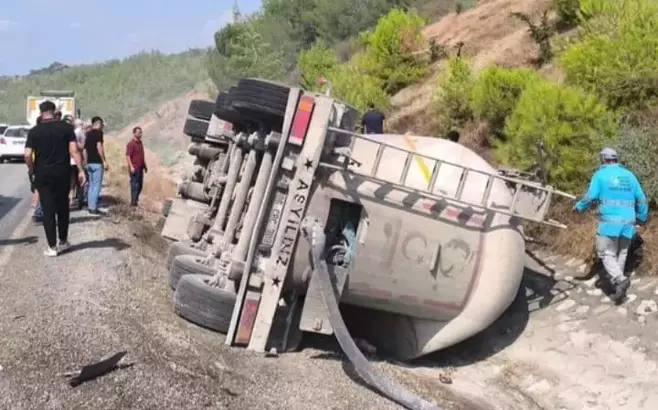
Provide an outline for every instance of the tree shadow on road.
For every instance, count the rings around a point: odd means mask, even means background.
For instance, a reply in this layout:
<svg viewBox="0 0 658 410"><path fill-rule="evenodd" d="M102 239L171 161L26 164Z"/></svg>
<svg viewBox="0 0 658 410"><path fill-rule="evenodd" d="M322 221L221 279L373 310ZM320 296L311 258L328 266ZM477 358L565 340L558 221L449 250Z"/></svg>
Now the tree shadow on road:
<svg viewBox="0 0 658 410"><path fill-rule="evenodd" d="M4 246L21 245L25 245L34 244L38 242L38 237L36 236L27 236L29 237L10 239L0 239L0 247Z"/></svg>
<svg viewBox="0 0 658 410"><path fill-rule="evenodd" d="M72 245L67 251L67 253L88 249L113 248L118 251L125 250L131 246L119 238L107 238L102 240L94 240Z"/></svg>

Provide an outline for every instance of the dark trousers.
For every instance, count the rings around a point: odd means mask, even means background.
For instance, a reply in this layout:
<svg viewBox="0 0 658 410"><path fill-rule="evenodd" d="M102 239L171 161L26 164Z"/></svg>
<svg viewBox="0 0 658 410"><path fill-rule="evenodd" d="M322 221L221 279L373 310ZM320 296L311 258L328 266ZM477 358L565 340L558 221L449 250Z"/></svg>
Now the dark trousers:
<svg viewBox="0 0 658 410"><path fill-rule="evenodd" d="M144 172L143 168L136 168L135 172L130 174L131 203L131 206L138 206L139 196L141 193L143 186Z"/></svg>
<svg viewBox="0 0 658 410"><path fill-rule="evenodd" d="M70 219L69 198L70 178L69 170L65 169L63 172L56 170L50 170L37 176L35 180L35 186L38 192L43 215L43 224L48 245L53 249L57 244L57 237L63 242L68 240L69 221Z"/></svg>

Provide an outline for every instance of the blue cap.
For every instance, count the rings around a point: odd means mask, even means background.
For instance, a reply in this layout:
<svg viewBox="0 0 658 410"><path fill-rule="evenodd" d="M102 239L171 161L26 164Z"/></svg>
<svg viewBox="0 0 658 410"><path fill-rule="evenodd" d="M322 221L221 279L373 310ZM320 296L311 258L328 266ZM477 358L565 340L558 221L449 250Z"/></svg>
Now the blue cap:
<svg viewBox="0 0 658 410"><path fill-rule="evenodd" d="M604 160L618 160L618 153L614 149L606 147L600 153L600 157Z"/></svg>

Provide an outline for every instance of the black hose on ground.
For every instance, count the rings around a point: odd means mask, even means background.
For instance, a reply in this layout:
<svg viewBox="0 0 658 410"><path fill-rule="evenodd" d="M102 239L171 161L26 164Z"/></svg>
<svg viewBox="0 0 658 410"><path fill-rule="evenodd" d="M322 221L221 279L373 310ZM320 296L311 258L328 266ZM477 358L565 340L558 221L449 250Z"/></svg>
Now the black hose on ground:
<svg viewBox="0 0 658 410"><path fill-rule="evenodd" d="M322 297L329 316L329 320L332 326L337 340L343 351L354 367L358 375L367 383L385 397L410 410L442 410L437 406L424 400L400 385L386 378L372 366L358 348L350 335L339 311L337 292L335 288L326 263L323 256L326 238L323 227L317 222L311 229L311 238L312 260L315 274L318 275Z"/></svg>

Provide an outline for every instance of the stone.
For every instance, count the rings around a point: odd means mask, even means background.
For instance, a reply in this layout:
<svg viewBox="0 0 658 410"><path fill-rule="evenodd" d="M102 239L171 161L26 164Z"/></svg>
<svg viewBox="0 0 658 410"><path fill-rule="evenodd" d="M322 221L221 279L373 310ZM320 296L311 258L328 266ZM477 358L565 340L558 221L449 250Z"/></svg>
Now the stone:
<svg viewBox="0 0 658 410"><path fill-rule="evenodd" d="M658 304L653 300L642 300L638 306L635 313L639 316L649 315L658 311Z"/></svg>
<svg viewBox="0 0 658 410"><path fill-rule="evenodd" d="M590 310L590 306L586 305L580 305L576 310L577 313L580 314L585 314Z"/></svg>
<svg viewBox="0 0 658 410"><path fill-rule="evenodd" d="M637 299L637 295L635 294L628 294L625 303L630 303L636 300Z"/></svg>
<svg viewBox="0 0 658 410"><path fill-rule="evenodd" d="M596 307L593 312L593 313L598 315L599 314L603 313L610 309L610 306L608 305L603 305Z"/></svg>
<svg viewBox="0 0 658 410"><path fill-rule="evenodd" d="M592 290L587 290L586 293L591 296L601 296L603 293L601 289L594 289Z"/></svg>
<svg viewBox="0 0 658 410"><path fill-rule="evenodd" d="M577 272L581 274L585 273L587 268L587 264L582 264L577 268Z"/></svg>
<svg viewBox="0 0 658 410"><path fill-rule="evenodd" d="M618 307L617 310L617 312L623 316L626 316L628 313L628 309L624 307Z"/></svg>
<svg viewBox="0 0 658 410"><path fill-rule="evenodd" d="M572 299L567 299L559 304L556 309L559 312L561 312L569 309L575 306L576 305L576 301Z"/></svg>

